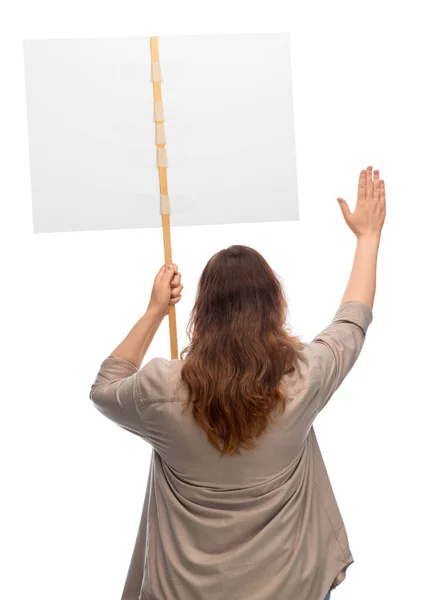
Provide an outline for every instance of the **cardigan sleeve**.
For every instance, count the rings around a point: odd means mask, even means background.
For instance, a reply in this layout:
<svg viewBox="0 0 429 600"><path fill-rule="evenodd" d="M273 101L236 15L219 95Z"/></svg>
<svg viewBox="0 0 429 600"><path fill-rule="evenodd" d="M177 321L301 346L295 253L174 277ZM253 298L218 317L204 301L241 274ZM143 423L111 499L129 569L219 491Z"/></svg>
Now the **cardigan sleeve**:
<svg viewBox="0 0 429 600"><path fill-rule="evenodd" d="M315 337L309 346L316 358L318 369L318 377L319 389L317 410L320 411L324 407L352 369L362 349L368 328L372 321L373 317L372 309L368 304L360 302L348 302L341 305L330 325Z"/></svg>

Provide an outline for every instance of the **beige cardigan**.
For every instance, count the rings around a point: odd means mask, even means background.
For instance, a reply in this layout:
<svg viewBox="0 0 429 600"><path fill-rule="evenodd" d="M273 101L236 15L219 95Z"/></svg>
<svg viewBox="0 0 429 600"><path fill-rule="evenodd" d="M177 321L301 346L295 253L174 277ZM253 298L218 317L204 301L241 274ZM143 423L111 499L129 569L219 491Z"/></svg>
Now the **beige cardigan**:
<svg viewBox="0 0 429 600"><path fill-rule="evenodd" d="M314 420L351 369L361 351L367 329L372 320L372 310L368 305L351 301L340 307L332 323L301 351L295 373L287 377L287 407L277 424L273 425L257 440L255 450L242 450L242 456L221 457L187 411L181 415L181 401L187 394L180 376L182 361L154 358L139 370L124 359L109 357L103 362L91 390L91 398L97 408L108 418L147 441L154 447L140 525L121 600L323 600L331 586L335 587L345 578L345 571L353 561L343 521L334 496L313 428Z"/></svg>

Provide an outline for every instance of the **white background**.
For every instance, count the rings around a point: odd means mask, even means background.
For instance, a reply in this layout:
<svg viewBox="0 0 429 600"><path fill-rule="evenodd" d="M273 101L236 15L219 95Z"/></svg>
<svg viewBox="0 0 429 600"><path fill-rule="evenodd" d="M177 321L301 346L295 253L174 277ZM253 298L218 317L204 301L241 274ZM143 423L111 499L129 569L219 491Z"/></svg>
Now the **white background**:
<svg viewBox="0 0 429 600"><path fill-rule="evenodd" d="M184 331L200 271L213 252L236 242L257 248L283 277L290 301L290 316L296 330L307 340L328 323L340 301L351 263L355 241L344 225L335 199L340 194L354 204L358 170L372 163L387 181L388 213L380 255L378 294L366 345L357 366L317 423L317 431L356 559L344 584L332 595L337 600L425 598L427 594L428 485L428 315L427 294L428 254L427 217L428 110L427 59L429 48L422 3L339 3L266 1L162 2L41 1L9 3L0 21L1 96L0 127L1 384L1 428L0 597L15 600L31 597L46 600L119 600L135 538L145 487L151 447L103 418L91 405L87 393L101 361L118 343L146 307L153 279L164 258L159 230L32 235L32 228L22 42L26 38L63 38L162 34L291 31L300 221L294 223L174 229L173 256L183 274L185 294L177 309L180 347L186 343ZM169 355L168 322L164 324L146 358Z"/></svg>

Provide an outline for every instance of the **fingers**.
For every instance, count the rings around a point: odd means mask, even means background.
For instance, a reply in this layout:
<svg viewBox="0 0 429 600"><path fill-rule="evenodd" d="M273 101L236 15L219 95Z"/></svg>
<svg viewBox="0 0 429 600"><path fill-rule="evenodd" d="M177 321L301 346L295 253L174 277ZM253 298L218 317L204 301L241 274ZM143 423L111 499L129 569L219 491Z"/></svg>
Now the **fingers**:
<svg viewBox="0 0 429 600"><path fill-rule="evenodd" d="M366 177L367 172L366 170L362 170L360 173L358 185L358 202L361 202L365 200Z"/></svg>
<svg viewBox="0 0 429 600"><path fill-rule="evenodd" d="M173 289L174 288L178 287L181 283L181 273L177 272L171 281L170 285Z"/></svg>
<svg viewBox="0 0 429 600"><path fill-rule="evenodd" d="M366 170L362 170L360 174L358 188L358 202L363 200L370 201L375 200L385 204L385 191L384 180L380 180L380 175L378 170L373 171L371 166L368 166Z"/></svg>
<svg viewBox="0 0 429 600"><path fill-rule="evenodd" d="M365 198L368 202L373 200L373 188L372 171L372 167L370 166L369 165L366 171L365 184Z"/></svg>
<svg viewBox="0 0 429 600"><path fill-rule="evenodd" d="M171 292L169 304L174 305L178 303L181 299L181 293L183 289L183 285L180 285L180 286L172 290Z"/></svg>
<svg viewBox="0 0 429 600"><path fill-rule="evenodd" d="M180 275L178 272L178 268L176 264L164 264L161 268L157 275L157 279L161 279L164 275L168 274L171 279L170 282L172 282L176 278L178 274Z"/></svg>
<svg viewBox="0 0 429 600"><path fill-rule="evenodd" d="M170 294L170 298L176 298L180 296L182 291L183 291L183 286L181 283L179 286L172 289Z"/></svg>
<svg viewBox="0 0 429 600"><path fill-rule="evenodd" d="M374 194L374 198L376 202L382 205L385 205L385 185L384 180L380 180L379 177L379 171L377 170L375 171L374 172L374 188L373 186Z"/></svg>
<svg viewBox="0 0 429 600"><path fill-rule="evenodd" d="M169 278L170 277L171 277L172 272L175 273L174 277L177 273L178 269L177 265L173 264L171 265L163 264L160 269L155 278L155 282L157 283L162 280L167 274ZM171 269L172 266L173 270L173 272Z"/></svg>
<svg viewBox="0 0 429 600"><path fill-rule="evenodd" d="M374 174L373 191L374 199L377 201L381 200L380 199L381 189L379 177L379 171L375 169Z"/></svg>
<svg viewBox="0 0 429 600"><path fill-rule="evenodd" d="M183 290L183 284L181 284L181 274L178 269L177 265L173 265L175 270L175 274L170 284L171 291L170 294L170 300L169 305L174 305L179 302L181 298L181 294Z"/></svg>
<svg viewBox="0 0 429 600"><path fill-rule="evenodd" d="M160 272L160 273L164 273L168 271L169 273L173 268L173 272L177 274L178 268L176 264L165 264L161 267Z"/></svg>

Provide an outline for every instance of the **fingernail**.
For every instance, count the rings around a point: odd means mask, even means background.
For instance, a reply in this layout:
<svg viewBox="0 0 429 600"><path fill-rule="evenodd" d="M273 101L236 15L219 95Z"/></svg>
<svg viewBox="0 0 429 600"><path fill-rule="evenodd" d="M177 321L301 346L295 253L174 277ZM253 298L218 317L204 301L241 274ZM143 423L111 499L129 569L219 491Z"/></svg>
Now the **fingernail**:
<svg viewBox="0 0 429 600"><path fill-rule="evenodd" d="M172 270L173 266L172 268L172 265L168 265L167 269L170 270Z"/></svg>

